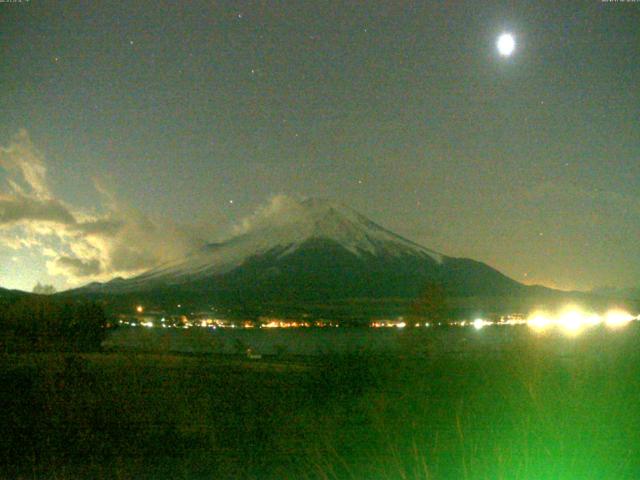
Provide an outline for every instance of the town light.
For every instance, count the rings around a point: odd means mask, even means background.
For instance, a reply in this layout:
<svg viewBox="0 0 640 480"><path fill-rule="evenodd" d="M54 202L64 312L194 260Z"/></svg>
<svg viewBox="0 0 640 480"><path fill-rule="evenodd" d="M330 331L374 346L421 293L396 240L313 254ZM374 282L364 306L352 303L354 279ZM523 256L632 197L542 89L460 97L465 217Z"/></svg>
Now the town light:
<svg viewBox="0 0 640 480"><path fill-rule="evenodd" d="M626 326L630 322L635 318L626 311L618 309L614 309L607 312L605 316L605 323L607 327L614 328L618 328Z"/></svg>
<svg viewBox="0 0 640 480"><path fill-rule="evenodd" d="M584 315L580 310L573 308L567 310L560 315L559 322L560 326L564 329L567 334L574 335L578 334L582 328L584 324Z"/></svg>
<svg viewBox="0 0 640 480"><path fill-rule="evenodd" d="M489 323L487 322L481 318L478 318L473 321L473 325L476 330L480 330L481 329L486 325Z"/></svg>
<svg viewBox="0 0 640 480"><path fill-rule="evenodd" d="M543 331L551 325L552 321L546 313L542 312L534 312L527 320L527 325L531 328L536 331Z"/></svg>

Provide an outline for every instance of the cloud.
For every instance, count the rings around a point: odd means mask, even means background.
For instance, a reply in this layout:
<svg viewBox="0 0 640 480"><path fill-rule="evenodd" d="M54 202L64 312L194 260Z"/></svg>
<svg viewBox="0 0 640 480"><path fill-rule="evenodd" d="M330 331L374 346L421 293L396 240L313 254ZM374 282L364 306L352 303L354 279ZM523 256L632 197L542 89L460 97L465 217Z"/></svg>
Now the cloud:
<svg viewBox="0 0 640 480"><path fill-rule="evenodd" d="M12 191L19 193L27 192L38 198L47 198L50 196L46 180L46 169L43 156L33 145L25 129L21 129L7 147L0 147L0 166L9 172L13 174L14 178L10 179L9 183Z"/></svg>
<svg viewBox="0 0 640 480"><path fill-rule="evenodd" d="M103 218L101 219L91 220L76 225L74 230L89 235L102 235L110 237L116 236L124 226L126 222L112 218Z"/></svg>
<svg viewBox="0 0 640 480"><path fill-rule="evenodd" d="M60 256L55 259L55 260L47 262L47 265L53 273L67 276L78 277L89 277L101 273L101 267L100 262L96 259L86 260L86 261L76 257Z"/></svg>
<svg viewBox="0 0 640 480"><path fill-rule="evenodd" d="M0 194L0 225L9 225L18 223L22 221L36 221L53 223L65 225L74 225L76 222L74 217L68 209L60 201L53 199L41 199L28 197L22 194L4 195Z"/></svg>
<svg viewBox="0 0 640 480"><path fill-rule="evenodd" d="M274 226L282 226L305 219L305 212L304 207L299 200L283 194L279 194L272 197L265 205L260 207L252 214L242 220L233 227L233 233L237 235L244 234L266 227Z"/></svg>
<svg viewBox="0 0 640 480"><path fill-rule="evenodd" d="M64 277L66 285L72 286L91 281L103 281L118 276L131 276L162 263L185 255L204 244L208 231L192 226L179 225L166 219L154 217L117 201L115 196L101 182L93 181L101 203L100 213L88 212L57 197L49 186L44 156L33 145L26 131L21 130L6 147L0 147L0 181L0 208L0 245L16 250L29 249L40 252L50 274Z"/></svg>

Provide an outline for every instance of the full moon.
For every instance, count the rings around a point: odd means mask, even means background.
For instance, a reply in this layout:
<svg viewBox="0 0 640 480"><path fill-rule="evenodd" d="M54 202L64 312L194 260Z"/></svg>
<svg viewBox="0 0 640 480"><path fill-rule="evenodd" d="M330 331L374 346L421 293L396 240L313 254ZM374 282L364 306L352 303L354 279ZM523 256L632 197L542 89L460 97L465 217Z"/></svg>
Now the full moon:
<svg viewBox="0 0 640 480"><path fill-rule="evenodd" d="M515 48L515 41L514 36L508 33L503 33L505 34L500 35L497 41L496 45L500 55L505 56L510 56L513 52Z"/></svg>

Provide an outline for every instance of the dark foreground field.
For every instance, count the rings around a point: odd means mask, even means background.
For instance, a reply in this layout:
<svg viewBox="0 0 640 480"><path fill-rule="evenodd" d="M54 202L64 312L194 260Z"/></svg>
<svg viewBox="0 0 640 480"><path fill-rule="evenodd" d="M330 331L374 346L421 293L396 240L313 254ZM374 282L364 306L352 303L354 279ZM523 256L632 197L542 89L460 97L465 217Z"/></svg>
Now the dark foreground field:
<svg viewBox="0 0 640 480"><path fill-rule="evenodd" d="M82 355L56 354L5 355L1 358L0 477L5 478L83 478L215 479L236 478L275 479L581 479L640 479L640 332L636 324L618 332L597 329L575 338L521 334L498 351L468 350L445 355L400 356L355 354L308 358L283 356L250 361L230 356L203 355L199 356L126 352Z"/></svg>

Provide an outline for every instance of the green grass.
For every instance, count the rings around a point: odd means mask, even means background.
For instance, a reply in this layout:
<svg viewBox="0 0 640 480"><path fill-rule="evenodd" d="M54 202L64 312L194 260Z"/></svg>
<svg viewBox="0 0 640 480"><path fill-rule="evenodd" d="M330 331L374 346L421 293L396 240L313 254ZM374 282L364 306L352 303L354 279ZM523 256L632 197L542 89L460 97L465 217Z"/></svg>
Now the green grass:
<svg viewBox="0 0 640 480"><path fill-rule="evenodd" d="M187 356L126 353L71 355L54 354L4 355L0 370L2 411L0 448L1 478L190 478L425 479L514 479L533 480L634 479L640 477L640 333L635 325L621 332L594 331L576 339L520 336L502 351L415 358L372 356L364 354L307 359L284 359L249 362L239 358L216 356Z"/></svg>

